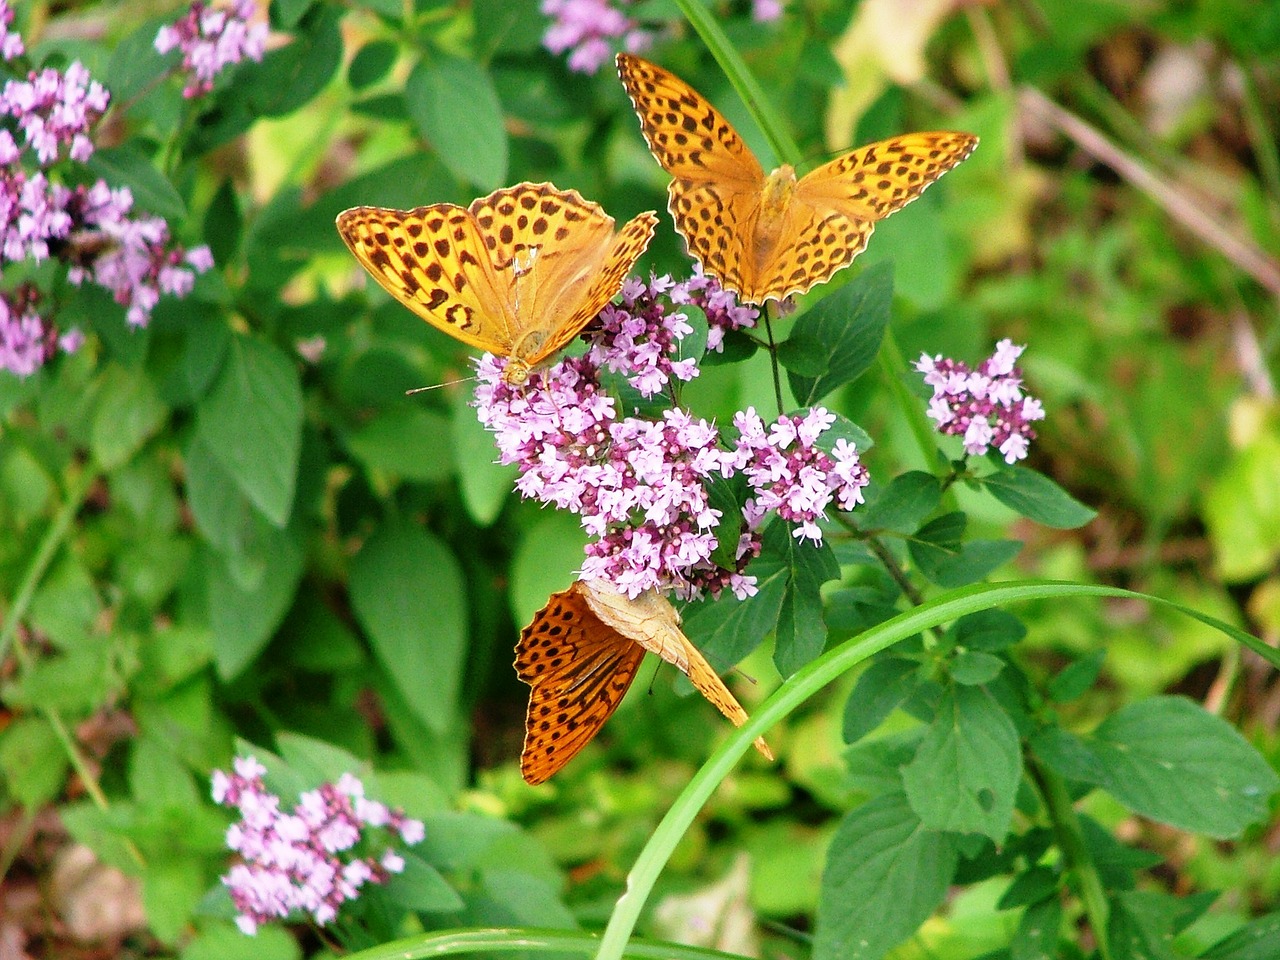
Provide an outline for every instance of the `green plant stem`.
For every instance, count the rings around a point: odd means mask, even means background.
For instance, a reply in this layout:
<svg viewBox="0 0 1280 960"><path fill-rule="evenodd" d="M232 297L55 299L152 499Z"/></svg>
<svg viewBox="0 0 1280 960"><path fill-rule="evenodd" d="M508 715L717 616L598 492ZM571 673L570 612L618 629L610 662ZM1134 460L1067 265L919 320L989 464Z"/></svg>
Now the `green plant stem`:
<svg viewBox="0 0 1280 960"><path fill-rule="evenodd" d="M1266 111L1261 102L1250 64L1243 62L1239 64L1239 75L1242 80L1242 112L1246 130L1266 188L1274 201L1280 201L1280 154L1277 150L1276 138Z"/></svg>
<svg viewBox="0 0 1280 960"><path fill-rule="evenodd" d="M19 625L26 615L37 588L81 507L96 476L96 471L86 464L68 482L65 501L54 517L28 566L0 631L0 662L5 659L16 636Z"/></svg>
<svg viewBox="0 0 1280 960"><path fill-rule="evenodd" d="M1029 755L1026 760L1031 777L1036 783L1045 801L1056 839L1063 853L1067 868L1073 873L1079 885L1081 900L1090 926L1093 931L1101 960L1112 960L1108 935L1109 907L1099 873L1083 837L1079 819L1065 784L1055 773L1039 765Z"/></svg>
<svg viewBox="0 0 1280 960"><path fill-rule="evenodd" d="M495 928L491 929L458 929L407 938L367 949L349 956L346 960L409 960L452 955L503 952L545 952L590 954L600 942L599 936L589 932L527 928ZM680 944L635 939L627 947L625 955L643 960L743 960L738 956L711 949Z"/></svg>
<svg viewBox="0 0 1280 960"><path fill-rule="evenodd" d="M917 397L913 396L903 380L908 372L908 366L891 328L886 328L877 359L882 378L893 395L901 413L913 435L921 457L921 466L931 473L936 465L937 446L923 405Z"/></svg>
<svg viewBox="0 0 1280 960"><path fill-rule="evenodd" d="M707 800L757 738L830 683L872 655L905 638L965 615L1019 601L1084 597L1109 597L1137 599L1181 612L1224 633L1280 667L1280 652L1233 626L1201 612L1164 598L1111 587L1050 581L1027 581L974 585L950 591L870 629L823 654L784 681L743 726L736 728L689 781L639 854L601 940L596 960L621 960L631 934L665 864Z"/></svg>
<svg viewBox="0 0 1280 960"><path fill-rule="evenodd" d="M769 142L779 162L796 166L801 162L802 154L776 109L710 12L700 0L674 0L682 13L713 55Z"/></svg>
<svg viewBox="0 0 1280 960"><path fill-rule="evenodd" d="M870 536L864 541L908 599L913 606L919 606L924 602L924 598L916 587L907 576L889 549L876 536Z"/></svg>
<svg viewBox="0 0 1280 960"><path fill-rule="evenodd" d="M785 412L784 400L782 390L776 344L773 334L772 321L773 304L768 301L761 313L768 340L768 349L778 414L781 417Z"/></svg>

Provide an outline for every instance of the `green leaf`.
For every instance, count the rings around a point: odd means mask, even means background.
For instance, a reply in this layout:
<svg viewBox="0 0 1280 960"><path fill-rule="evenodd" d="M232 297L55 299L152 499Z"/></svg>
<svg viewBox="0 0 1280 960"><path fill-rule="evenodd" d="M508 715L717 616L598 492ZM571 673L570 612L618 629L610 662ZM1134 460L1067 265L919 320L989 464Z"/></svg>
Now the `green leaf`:
<svg viewBox="0 0 1280 960"><path fill-rule="evenodd" d="M236 336L229 347L227 357L209 392L196 407L199 436L254 505L277 527L284 528L291 512L300 451L303 414L302 393L298 372L289 358L268 342L246 336Z"/></svg>
<svg viewBox="0 0 1280 960"><path fill-rule="evenodd" d="M439 158L455 176L486 191L497 189L507 179L508 145L501 106L489 75L483 67L471 60L440 54L419 62L405 82L405 96L410 114L423 137L431 144Z"/></svg>
<svg viewBox="0 0 1280 960"><path fill-rule="evenodd" d="M106 181L111 187L128 187L135 201L135 207L172 221L183 221L187 215L186 205L174 187L155 167L148 157L129 146L97 149L85 164L90 172Z"/></svg>
<svg viewBox="0 0 1280 960"><path fill-rule="evenodd" d="M107 369L94 414L91 436L91 446L95 460L103 469L112 470L125 464L161 426L168 414L168 409L160 398L153 382L142 367L128 369L113 363Z"/></svg>
<svg viewBox="0 0 1280 960"><path fill-rule="evenodd" d="M205 213L203 235L217 264L225 265L233 261L240 248L244 225L243 215L233 181L229 178L223 180Z"/></svg>
<svg viewBox="0 0 1280 960"><path fill-rule="evenodd" d="M1223 578L1232 582L1260 577L1272 568L1280 551L1280 439L1268 431L1259 434L1220 468L1211 482L1206 495L1204 516L1213 548L1215 562Z"/></svg>
<svg viewBox="0 0 1280 960"><path fill-rule="evenodd" d="M303 573L304 551L292 533L267 529L270 533L261 544L257 554L265 574L252 584L237 578L226 559L208 553L208 597L210 624L214 637L214 659L219 675L225 680L236 676L262 651L289 609Z"/></svg>
<svg viewBox="0 0 1280 960"><path fill-rule="evenodd" d="M65 751L52 727L44 719L34 716L23 716L13 721L0 734L0 772L3 776L6 794L29 810L33 810L53 799L61 790L67 773L68 763Z"/></svg>
<svg viewBox="0 0 1280 960"><path fill-rule="evenodd" d="M380 81L388 74L394 64L399 52L399 45L389 40L374 40L362 46L352 59L348 69L348 81L353 91L359 91Z"/></svg>
<svg viewBox="0 0 1280 960"><path fill-rule="evenodd" d="M1008 833L1022 767L1019 737L1013 722L984 688L960 686L947 691L913 761L903 769L903 783L912 807L929 829L983 834L1000 844Z"/></svg>
<svg viewBox="0 0 1280 960"><path fill-rule="evenodd" d="M835 418L831 425L818 437L815 446L829 454L833 453L838 441L844 440L853 445L859 454L863 455L874 446L874 442L869 434L859 426L840 414L828 411ZM808 409L793 412L801 416L807 415Z"/></svg>
<svg viewBox="0 0 1280 960"><path fill-rule="evenodd" d="M363 774L368 764L350 752L325 741L282 730L276 737L281 759L312 789L324 782L336 783L344 773Z"/></svg>
<svg viewBox="0 0 1280 960"><path fill-rule="evenodd" d="M471 517L479 526L486 527L494 523L508 501L519 470L515 464L498 465L493 435L478 421L469 403L469 395L460 392L454 400L450 432L453 455L463 500Z"/></svg>
<svg viewBox="0 0 1280 960"><path fill-rule="evenodd" d="M918 664L913 661L899 658L886 658L875 661L859 677L857 683L846 704L842 725L843 742L854 743L873 730L916 689Z"/></svg>
<svg viewBox="0 0 1280 960"><path fill-rule="evenodd" d="M1003 610L993 609L979 612L961 617L947 633L957 648L995 652L1014 646L1027 635L1027 628L1017 617Z"/></svg>
<svg viewBox="0 0 1280 960"><path fill-rule="evenodd" d="M728 478L715 474L706 485L708 505L721 513L718 530L735 532L735 536L720 536L711 555L712 561L729 570L735 569L738 562L736 532L743 528L743 506L748 496L748 487L744 477L740 473Z"/></svg>
<svg viewBox="0 0 1280 960"><path fill-rule="evenodd" d="M449 421L443 414L423 407L403 404L383 410L360 428L345 435L344 443L353 456L371 470L384 470L407 480L427 482L444 480L454 472L455 466L449 455Z"/></svg>
<svg viewBox="0 0 1280 960"><path fill-rule="evenodd" d="M296 26L315 0L273 0L272 11L279 27L290 29Z"/></svg>
<svg viewBox="0 0 1280 960"><path fill-rule="evenodd" d="M185 934L193 911L205 892L206 886L203 865L198 860L150 856L142 876L142 897L150 931L161 941L173 945Z"/></svg>
<svg viewBox="0 0 1280 960"><path fill-rule="evenodd" d="M292 934L282 926L268 924L261 927L253 937L246 936L230 923L203 928L182 950L179 960L298 960L302 957L301 949Z"/></svg>
<svg viewBox="0 0 1280 960"><path fill-rule="evenodd" d="M1255 919L1216 944L1200 956L1200 960L1271 960L1280 955L1280 911Z"/></svg>
<svg viewBox="0 0 1280 960"><path fill-rule="evenodd" d="M774 661L783 678L789 676L821 653L826 641L827 633L820 590L822 583L839 577L841 571L827 542L817 545L791 536L790 524L776 520L764 533L765 550L782 556L788 572L787 581L778 615Z"/></svg>
<svg viewBox="0 0 1280 960"><path fill-rule="evenodd" d="M1018 541L992 540L974 540L966 542L962 539L968 520L963 513L955 512L938 517L921 528L909 543L909 549L913 560L920 573L931 581L943 587L956 587L978 582L1016 555L1023 545Z"/></svg>
<svg viewBox="0 0 1280 960"><path fill-rule="evenodd" d="M788 340L788 351L807 360L818 354L829 358L822 373L808 376L789 370L788 378L793 394L803 405L810 405L844 384L852 382L869 368L874 361L889 319L893 287L891 264L882 264L866 270L835 293L826 297L798 319Z"/></svg>
<svg viewBox="0 0 1280 960"><path fill-rule="evenodd" d="M1056 960L1062 955L1059 951L1059 935L1062 923L1062 903L1055 895L1028 906L1024 911L1010 944L1010 960Z"/></svg>
<svg viewBox="0 0 1280 960"><path fill-rule="evenodd" d="M1017 875L1001 897L997 905L998 909L1005 910L1035 904L1056 894L1060 884L1058 873L1047 866L1033 866Z"/></svg>
<svg viewBox="0 0 1280 960"><path fill-rule="evenodd" d="M227 108L244 110L251 119L283 116L294 112L319 94L340 67L344 50L340 29L343 10L324 6L310 12L291 43L267 52L260 63L249 62L241 66L233 82L228 84L224 97L229 103Z"/></svg>
<svg viewBox="0 0 1280 960"><path fill-rule="evenodd" d="M968 686L977 686L990 682L1003 670L1006 663L1001 657L980 651L965 650L958 653L953 662L950 673L952 678L956 683Z"/></svg>
<svg viewBox="0 0 1280 960"><path fill-rule="evenodd" d="M412 853L404 853L405 867L403 872L392 876L386 884L387 895L396 903L410 910L432 913L454 912L464 908L464 901L448 883L436 868Z"/></svg>
<svg viewBox="0 0 1280 960"><path fill-rule="evenodd" d="M455 719L467 635L466 592L459 563L441 540L410 525L392 525L384 527L368 540L352 562L349 589L356 616L371 641L374 653L415 714L432 730L442 734Z"/></svg>
<svg viewBox="0 0 1280 960"><path fill-rule="evenodd" d="M1179 898L1152 891L1124 891L1113 897L1106 935L1110 943L1113 960L1181 960L1182 955L1171 948L1173 934L1177 932L1179 916L1186 908Z"/></svg>
<svg viewBox="0 0 1280 960"><path fill-rule="evenodd" d="M1128 705L1102 722L1089 739L1090 747L1106 769L1106 780L1101 785L1135 812L1182 829L1223 839L1240 835L1244 828L1267 817L1270 799L1280 785L1280 779L1250 743L1231 725L1184 698L1163 696Z"/></svg>
<svg viewBox="0 0 1280 960"><path fill-rule="evenodd" d="M888 486L884 487L876 498L857 511L855 516L861 529L871 531L885 530L906 534L915 532L927 516L937 508L941 500L941 485L937 478L930 474L918 471L911 471L894 478Z"/></svg>
<svg viewBox="0 0 1280 960"><path fill-rule="evenodd" d="M683 618L682 627L687 636L699 647L714 666L723 668L737 663L754 650L777 627L782 603L788 584L786 567L776 559L762 556L748 568L748 573L757 577L757 593L740 601L727 589L718 599L706 599L686 605L681 612Z"/></svg>
<svg viewBox="0 0 1280 960"><path fill-rule="evenodd" d="M1056 529L1072 529L1086 524L1096 516L1096 512L1073 498L1048 477L1027 468L1010 466L982 479L982 485L999 501L1029 519Z"/></svg>
<svg viewBox="0 0 1280 960"><path fill-rule="evenodd" d="M1056 675L1048 684L1047 691L1051 699L1059 703L1067 703L1077 698L1090 688L1096 680L1108 653L1104 649L1095 651L1072 663Z"/></svg>
<svg viewBox="0 0 1280 960"><path fill-rule="evenodd" d="M114 46L110 60L101 80L111 93L113 107L123 104L127 105L162 74L170 57L160 55L155 48L155 38L160 27L171 21L171 17L161 17L149 18ZM175 53L172 58L176 65L178 58Z"/></svg>
<svg viewBox="0 0 1280 960"><path fill-rule="evenodd" d="M511 566L511 598L512 613L517 627L527 624L546 603L551 594L567 589L576 578L574 571L581 567L586 537L579 524L566 511L554 511L542 517L527 530L517 546Z"/></svg>
<svg viewBox="0 0 1280 960"><path fill-rule="evenodd" d="M957 854L948 836L925 829L899 791L877 797L843 817L829 849L818 907L814 951L814 960L876 960L915 931L944 900L956 866Z"/></svg>

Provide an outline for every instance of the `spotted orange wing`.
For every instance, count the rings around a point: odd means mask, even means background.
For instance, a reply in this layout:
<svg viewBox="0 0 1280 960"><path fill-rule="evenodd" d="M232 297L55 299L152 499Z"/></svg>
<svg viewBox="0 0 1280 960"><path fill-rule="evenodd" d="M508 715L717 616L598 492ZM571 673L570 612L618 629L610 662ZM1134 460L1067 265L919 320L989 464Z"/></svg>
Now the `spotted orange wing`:
<svg viewBox="0 0 1280 960"><path fill-rule="evenodd" d="M730 290L750 290L754 285L754 258L752 244L765 177L760 164L728 121L704 98L674 74L642 58L621 52L616 61L619 74L641 122L642 132L652 154L671 176L668 207L676 227L693 255Z"/></svg>
<svg viewBox="0 0 1280 960"><path fill-rule="evenodd" d="M652 154L672 176L669 209L691 252L707 271L746 302L757 303L802 294L849 264L865 247L877 222L903 206L972 152L978 139L966 133L940 132L909 134L859 148L797 179L793 169L785 164L765 177L759 163L724 118L700 95L675 75L632 54L619 54L618 71L635 107Z"/></svg>
<svg viewBox="0 0 1280 960"><path fill-rule="evenodd" d="M522 383L530 370L565 347L611 300L649 242L656 220L652 213L640 214L615 235L613 218L574 191L562 191L549 184L522 183L474 201L468 210L442 203L409 211L364 206L343 212L336 222L340 233L356 257L389 293L423 319L467 344L510 358L504 377L511 383Z"/></svg>
<svg viewBox="0 0 1280 960"><path fill-rule="evenodd" d="M355 257L388 293L422 319L466 344L501 355L509 355L519 325L509 305L504 282L487 255L483 232L470 212L451 204L434 204L407 211L376 207L358 207L344 211L337 218L338 231Z"/></svg>
<svg viewBox="0 0 1280 960"><path fill-rule="evenodd" d="M525 741L521 759L521 773L526 782L537 785L556 773L592 739L616 709L634 679L644 655L644 648L609 628L595 617L579 591L573 588L552 595L546 605L523 631L516 649L515 665L518 677L532 688L527 712Z"/></svg>

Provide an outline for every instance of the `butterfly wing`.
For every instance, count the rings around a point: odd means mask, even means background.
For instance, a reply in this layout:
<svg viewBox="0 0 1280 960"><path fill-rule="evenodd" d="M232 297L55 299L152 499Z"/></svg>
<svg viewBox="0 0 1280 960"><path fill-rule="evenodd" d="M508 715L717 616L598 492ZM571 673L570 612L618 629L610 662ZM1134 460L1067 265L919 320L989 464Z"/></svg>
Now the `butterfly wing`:
<svg viewBox="0 0 1280 960"><path fill-rule="evenodd" d="M473 216L465 209L449 204L436 204L407 211L374 207L355 207L338 215L337 230L360 263L395 299L436 328L473 347L507 356L513 344L514 318L501 291L501 282L486 251L485 240Z"/></svg>
<svg viewBox="0 0 1280 960"><path fill-rule="evenodd" d="M649 244L657 224L657 217L651 210L634 217L608 242L602 262L594 265L590 273L584 275L581 283L557 289L557 294L551 301L548 309L559 319L555 328L530 359L535 364L562 349L607 305L620 290L627 276Z"/></svg>
<svg viewBox="0 0 1280 960"><path fill-rule="evenodd" d="M703 97L675 75L639 57L621 52L616 59L619 74L641 122L642 130L651 153L673 178L669 186L669 211L691 254L727 288L741 293L754 288L754 239L765 177L760 164L727 120Z"/></svg>
<svg viewBox="0 0 1280 960"><path fill-rule="evenodd" d="M521 758L521 772L526 782L534 785L544 782L574 757L595 735L618 706L634 678L645 653L644 648L611 629L595 617L581 594L572 588L553 595L522 633L516 649L515 665L518 677L532 687L526 721L526 736Z"/></svg>
<svg viewBox="0 0 1280 960"><path fill-rule="evenodd" d="M686 674L702 695L736 726L742 726L749 716L698 649L681 631L679 616L668 600L651 589L632 599L603 580L576 582L570 590L582 597L592 611L605 625L630 638L640 647L654 653ZM757 738L754 746L770 761L773 755L763 738Z"/></svg>
<svg viewBox="0 0 1280 960"><path fill-rule="evenodd" d="M967 133L930 132L909 134L874 143L844 155L808 173L799 180L779 223L769 260L759 274L766 281L760 290L762 297L784 297L804 293L817 283L824 282L852 261L866 246L876 223L918 197L926 187L967 157L977 145L977 138Z"/></svg>

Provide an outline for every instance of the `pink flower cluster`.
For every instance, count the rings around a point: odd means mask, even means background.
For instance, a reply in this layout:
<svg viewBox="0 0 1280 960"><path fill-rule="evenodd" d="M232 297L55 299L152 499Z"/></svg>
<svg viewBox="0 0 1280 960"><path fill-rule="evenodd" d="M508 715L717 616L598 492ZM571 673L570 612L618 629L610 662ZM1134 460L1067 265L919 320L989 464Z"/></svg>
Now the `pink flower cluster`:
<svg viewBox="0 0 1280 960"><path fill-rule="evenodd" d="M487 356L480 363L476 402L480 421L495 434L501 462L518 464L520 494L580 515L582 528L592 536L581 571L583 579L605 579L633 597L650 588L673 591L686 598L729 589L741 598L755 593L754 579L743 572L760 550L760 530L769 511L797 524L796 537L822 540L817 522L833 499L845 510L860 502L867 476L852 445L840 440L829 454L815 444L837 418L818 407L803 417L782 417L768 431L752 409L734 419L741 435L736 445L728 446L715 426L678 408L665 410L660 420L620 416L617 401L601 385L605 364L650 388L671 375L688 380L697 369L671 358L688 324L671 305L691 302L690 286L659 277L646 288L629 281L621 305L602 311L603 325L585 356L565 359L515 388L500 379L506 361ZM752 491L741 524L721 530L722 512L712 507L710 484L743 473ZM733 546L731 566L723 566L713 558L725 536ZM716 295L704 284L697 293ZM738 308L725 303L726 314Z"/></svg>
<svg viewBox="0 0 1280 960"><path fill-rule="evenodd" d="M187 12L177 21L160 29L153 44L162 55L178 48L182 54L182 67L188 76L183 93L186 98L198 97L210 91L216 78L221 71L248 58L260 62L265 51L268 28L265 22L250 23L256 16L255 0L235 0L228 9L216 8L203 0L193 0Z"/></svg>
<svg viewBox="0 0 1280 960"><path fill-rule="evenodd" d="M351 774L302 794L292 813L282 812L280 797L267 791L262 780L266 770L254 757L236 757L231 776L216 770L212 777L212 795L216 803L238 809L241 819L227 829L227 846L243 859L222 878L238 911L237 924L244 933L252 936L261 924L299 912L309 914L319 926L332 922L344 902L356 899L365 883L379 884L404 869L404 859L388 845L379 857L338 856L354 849L364 838L364 827L389 828L408 846L422 841L425 825L364 796L363 783Z"/></svg>
<svg viewBox="0 0 1280 960"><path fill-rule="evenodd" d="M817 524L834 498L841 510L847 511L864 502L863 489L869 482L869 473L861 463L855 446L844 438L837 439L830 454L818 445L819 438L837 421L835 415L820 407L813 407L804 415L781 416L767 429L752 407L735 415L734 425L739 432L738 448L745 456L744 470L753 494L743 507L748 524L756 528L768 510L794 524L793 537L822 543L822 532Z"/></svg>
<svg viewBox="0 0 1280 960"><path fill-rule="evenodd" d="M995 352L974 371L961 361L923 354L914 367L924 375L924 382L933 388L928 414L943 434L962 436L966 453L978 456L995 446L1009 465L1025 458L1030 440L1036 436L1030 422L1044 419L1045 413L1040 401L1023 393L1021 372L1014 364L1026 346L1016 346L1007 338L997 344Z"/></svg>
<svg viewBox="0 0 1280 960"><path fill-rule="evenodd" d="M703 272L701 264L697 263L689 280L671 290L669 295L673 303L688 303L702 309L709 323L707 349L718 353L722 352L725 334L730 331L753 328L759 318L759 310L754 306L740 304L734 294L723 289L716 278L707 275Z"/></svg>
<svg viewBox="0 0 1280 960"><path fill-rule="evenodd" d="M57 258L67 264L68 278L74 285L90 281L106 288L125 309L130 325L145 326L161 295L185 296L192 290L196 275L213 266L207 246L188 251L172 243L167 223L162 218L133 214L133 197L128 189L111 189L104 180L70 188L45 171L64 159L83 162L94 153L91 130L109 106L109 94L78 61L62 72L52 69L29 74L26 80L9 80L0 92L0 115L11 117L24 138L21 146L8 129L0 129L0 265ZM33 312L38 296L27 292L19 308L11 297L0 314L0 368L26 377L55 354L52 344L74 350L82 338L74 332L60 337L54 324ZM7 31L14 15L4 0L0 0L0 55L8 58L22 53L22 37ZM38 342L45 346L37 351L31 344Z"/></svg>
<svg viewBox="0 0 1280 960"><path fill-rule="evenodd" d="M89 279L111 292L117 302L126 308L126 320L133 326L145 326L163 293L183 298L193 289L196 274L205 272L213 266L212 254L206 245L187 250L171 245L168 225L164 219L151 216L129 216L133 201L128 188L111 189L101 179L89 188L78 187L68 205L77 228L86 231L104 246L87 264L71 263L67 278L77 286Z"/></svg>
<svg viewBox="0 0 1280 960"><path fill-rule="evenodd" d="M8 80L0 94L0 112L16 119L29 147L35 151L42 167L57 161L61 146L68 145L70 158L85 162L95 150L87 132L106 111L110 99L105 87L91 79L89 72L79 61L75 61L63 72L50 68L30 73L27 80Z"/></svg>
<svg viewBox="0 0 1280 960"><path fill-rule="evenodd" d="M631 5L631 0L620 0L616 5L608 0L542 0L541 12L555 19L543 36L543 45L555 55L572 49L567 64L572 71L593 74L614 55L614 41L621 40L621 47L630 52L641 52L651 45L655 34L622 11Z"/></svg>
<svg viewBox="0 0 1280 960"><path fill-rule="evenodd" d="M14 19L14 13L7 0L0 0L0 59L8 61L22 55L25 51L25 46L21 37L17 32L8 30Z"/></svg>
<svg viewBox="0 0 1280 960"><path fill-rule="evenodd" d="M651 397L662 390L672 378L687 382L699 375L696 359L673 360L680 341L693 332L685 314L669 311L662 297L670 294L679 286L668 276L659 277L652 277L648 285L635 278L630 278L623 284L620 305L607 305L599 315L601 330L592 347L591 358L594 363L616 372L626 369L629 383L644 397Z"/></svg>

